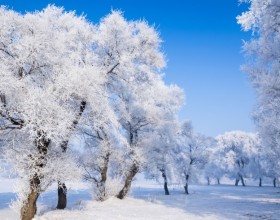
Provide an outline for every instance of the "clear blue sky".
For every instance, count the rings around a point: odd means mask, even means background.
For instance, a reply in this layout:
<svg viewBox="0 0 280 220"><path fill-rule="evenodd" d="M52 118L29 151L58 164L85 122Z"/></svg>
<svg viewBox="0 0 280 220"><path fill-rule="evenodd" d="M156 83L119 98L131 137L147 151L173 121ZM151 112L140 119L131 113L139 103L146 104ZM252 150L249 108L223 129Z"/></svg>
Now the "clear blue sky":
<svg viewBox="0 0 280 220"><path fill-rule="evenodd" d="M246 9L246 5L239 6L237 0L121 0L63 0L59 1L31 0L27 1L19 0L0 0L2 4L21 12L39 10L50 4L62 6L67 10L76 10L77 14L85 13L90 21L97 22L102 17L109 13L111 9L120 9L124 11L126 19L135 19L144 18L151 24L155 24L160 33L163 40L163 49L167 56L168 64L166 71L166 83L176 83L186 91L186 104L180 113L180 120L188 119L192 121L195 129L199 132L213 136L231 130L237 130L254 131L254 126L250 116L256 100L245 73L240 72L240 66L244 61L241 51L242 39L249 39L249 34L243 33L236 21L236 16Z"/></svg>

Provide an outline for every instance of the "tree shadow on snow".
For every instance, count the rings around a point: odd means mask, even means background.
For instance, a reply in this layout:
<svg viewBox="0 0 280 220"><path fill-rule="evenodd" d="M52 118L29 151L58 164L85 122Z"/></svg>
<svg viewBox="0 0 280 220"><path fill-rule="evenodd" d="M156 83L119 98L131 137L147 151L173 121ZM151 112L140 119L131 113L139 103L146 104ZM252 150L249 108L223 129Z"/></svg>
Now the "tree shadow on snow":
<svg viewBox="0 0 280 220"><path fill-rule="evenodd" d="M137 187L133 188L132 196L137 199L141 199L146 201L164 205L170 207L184 210L187 213L193 214L200 217L204 217L217 216L218 219L265 219L274 220L279 219L280 213L280 206L279 189L271 187L254 187L248 186L244 187L238 186L238 187L226 185L196 186L192 185L189 190L190 194L188 195L184 194L183 188L171 188L169 196L164 195L163 189L158 188L141 188Z"/></svg>

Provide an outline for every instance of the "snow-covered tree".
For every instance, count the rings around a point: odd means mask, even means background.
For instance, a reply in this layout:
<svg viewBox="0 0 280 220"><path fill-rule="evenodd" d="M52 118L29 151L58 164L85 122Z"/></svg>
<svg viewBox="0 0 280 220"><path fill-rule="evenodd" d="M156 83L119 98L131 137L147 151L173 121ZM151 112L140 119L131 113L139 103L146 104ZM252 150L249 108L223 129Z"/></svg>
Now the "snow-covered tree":
<svg viewBox="0 0 280 220"><path fill-rule="evenodd" d="M240 2L246 2L250 4L248 10L237 17L238 23L242 26L243 30L252 32L252 39L244 44L243 48L248 60L243 69L249 74L250 80L257 92L258 104L254 116L257 125L258 131L262 141L261 145L266 151L270 151L271 159L275 159L274 163L275 171L279 177L279 166L280 146L280 128L279 124L280 106L280 42L280 4L279 0L244 0Z"/></svg>
<svg viewBox="0 0 280 220"><path fill-rule="evenodd" d="M258 153L254 159L257 159L253 165L254 165L252 169L256 169L256 172L253 172L257 174L252 177L256 179L259 178L259 186L261 186L263 177L267 177L272 179L272 183L275 188L276 186L277 180L279 176L279 175L278 171L280 167L279 168L278 158L274 157L276 156L274 152L270 149L265 149L264 147L260 146L258 150Z"/></svg>
<svg viewBox="0 0 280 220"><path fill-rule="evenodd" d="M215 139L214 138L210 138L211 143L209 149L208 148L209 157L204 169L204 175L207 180L208 186L209 184L210 186L212 178L218 184L220 184L220 181L223 176L224 176L225 172L225 171L221 165L221 157L224 156L220 154L222 153L220 152Z"/></svg>
<svg viewBox="0 0 280 220"><path fill-rule="evenodd" d="M220 163L223 168L227 174L231 177L236 178L235 186L237 186L240 180L241 180L243 186L245 186L244 176L249 175L249 167L251 156L255 154L256 148L258 144L258 139L256 134L239 131L233 131L231 132L227 132L224 134L216 137L217 143L220 153L218 153L222 155Z"/></svg>
<svg viewBox="0 0 280 220"><path fill-rule="evenodd" d="M208 160L209 156L209 150L211 146L211 139L201 134L198 134L193 131L192 125L188 120L181 125L177 147L175 151L176 158L175 159L175 164L179 178L183 176L183 182L185 182L184 190L185 189L185 194L189 194L188 188L190 179L196 179L199 175L200 171L202 171Z"/></svg>
<svg viewBox="0 0 280 220"><path fill-rule="evenodd" d="M100 61L101 66L106 69L110 67L111 69L107 86L108 90L110 91L111 103L115 112L118 116L121 127L121 133L126 137L127 143L124 147L127 153L126 158L135 154L134 146L140 129L149 124L146 121L146 112L142 110L143 98L141 96L145 90L150 77L154 75L153 69L161 68L164 64L163 56L159 49L159 39L156 32L144 22L133 21L129 22L124 19L121 12L113 11L110 15L106 16L100 23L96 36L96 53ZM132 159L131 164L125 164L129 167L124 167L123 173L125 174L125 183L122 191L119 197L123 198L129 190L132 179L139 169L136 160Z"/></svg>
<svg viewBox="0 0 280 220"><path fill-rule="evenodd" d="M178 87L165 85L160 74L165 63L163 54L160 50L160 40L156 31L144 21L126 21L120 12L114 11L102 20L98 26L94 26L81 17L54 6L48 6L45 10L32 13L20 14L1 6L0 13L0 57L1 61L0 102L0 133L4 148L4 157L14 168L15 173L20 176L24 183L19 193L19 204L21 208L21 219L32 219L36 212L36 201L40 194L54 181L59 181L59 195L58 208L64 208L66 204L66 190L65 181L74 177L79 178L80 172L72 155L69 143L72 136L79 133L91 137L91 155L94 162L90 165L96 172L87 176L94 178L102 198L106 197L104 189L108 171L113 176L123 174L124 185L118 194L118 198L123 198L129 190L133 178L142 168L145 161L144 156L148 147L145 138L150 132L162 127L164 123L174 117L183 100L183 93ZM89 158L82 157L82 164L88 164Z"/></svg>
<svg viewBox="0 0 280 220"><path fill-rule="evenodd" d="M62 148L68 142L73 130L81 116L81 111L86 106L92 113L90 115L96 124L103 124L111 114L105 90L103 86L106 80L105 73L99 68L96 57L92 51L93 33L94 27L82 17L78 17L73 12L67 13L61 8L50 6L42 11L33 13L19 14L4 7L0 7L0 72L1 76L0 85L0 107L1 137L4 141L4 156L14 168L14 171L23 179L22 188L19 194L19 203L21 207L21 219L32 219L36 212L36 201L39 195L55 180L62 182L69 180L79 173L69 151L63 153Z"/></svg>
<svg viewBox="0 0 280 220"><path fill-rule="evenodd" d="M121 125L121 134L127 139L123 149L123 172L124 185L116 197L123 198L128 193L132 181L134 177L140 170L144 162L143 153L145 147L141 142L148 133L160 120L164 106L164 102L167 101L168 105L176 105L181 102L181 90L174 86L166 87L163 82L160 72L165 63L163 54L160 47L161 40L154 28L149 26L145 21L126 21L121 12L113 11L110 15L106 16L100 23L96 36L96 53L100 61L101 66L106 69L109 67L112 69L109 73L109 79L106 87L110 91L111 103ZM173 89L173 93L168 91Z"/></svg>
<svg viewBox="0 0 280 220"><path fill-rule="evenodd" d="M261 188L263 180L264 177L269 175L270 171L269 172L269 168L271 164L270 157L268 153L264 147L262 146L261 145L261 141L258 135L256 135L255 138L255 143L253 147L254 148L252 153L250 156L250 160L249 164L248 173L254 180L259 180L259 185Z"/></svg>
<svg viewBox="0 0 280 220"><path fill-rule="evenodd" d="M173 173L174 167L173 159L174 157L173 153L174 153L173 149L176 145L177 128L176 130L177 125L173 123L169 124L165 124L165 127L161 129L155 130L146 138L145 138L148 148L146 152L147 161L144 170L147 178L156 179L158 182L161 175L162 179L163 177L165 195L169 195L168 185L168 181L172 180Z"/></svg>
<svg viewBox="0 0 280 220"><path fill-rule="evenodd" d="M152 179L156 179L158 182L160 178L163 178L165 195L169 195L168 185L168 181L174 180L174 174L176 167L174 163L174 158L176 158L176 155L174 155L177 144L177 140L179 128L179 122L177 121L176 114L172 111L170 111L170 107L164 109L167 114L165 118L158 124L153 127L153 128L145 138L145 146L147 146L145 153L146 162L144 168L145 174L147 178Z"/></svg>
<svg viewBox="0 0 280 220"><path fill-rule="evenodd" d="M124 102L125 108L122 110L126 110L122 114L124 117L126 114L126 118L122 117L121 122L128 141L125 157L126 171L125 183L123 188L118 195L119 198L123 198L127 193L134 177L144 167L147 162L146 158L147 152L152 152L156 145L151 146L151 144L146 142L147 139L151 134L158 133L154 130L162 129L162 127L177 111L183 99L181 90L175 86L165 86L161 78L155 77L155 79L150 81L150 85L146 84L142 85L137 88L136 96L134 97L130 95L127 97L130 102Z"/></svg>
<svg viewBox="0 0 280 220"><path fill-rule="evenodd" d="M120 181L120 172L122 172L122 163L123 147L127 144L125 139L120 133L119 127L113 126L109 121L108 124L105 126L93 129L90 127L82 127L80 130L81 134L84 138L85 142L85 147L82 154L80 161L84 170L84 179L92 183L93 189L93 197L99 201L105 201L108 197L116 195L120 189L118 188L120 184L116 184Z"/></svg>

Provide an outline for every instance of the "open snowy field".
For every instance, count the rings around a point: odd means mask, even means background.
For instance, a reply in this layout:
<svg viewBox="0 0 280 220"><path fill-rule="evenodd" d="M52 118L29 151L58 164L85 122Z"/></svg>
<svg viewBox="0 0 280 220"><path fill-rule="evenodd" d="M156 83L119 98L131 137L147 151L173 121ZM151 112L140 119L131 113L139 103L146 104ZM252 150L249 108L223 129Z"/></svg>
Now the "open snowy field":
<svg viewBox="0 0 280 220"><path fill-rule="evenodd" d="M57 196L54 186L40 197L38 204L38 215L35 220L75 220L79 219L84 220L111 220L129 220L134 219L167 220L186 219L190 220L203 219L210 219L214 220L221 219L254 219L277 220L280 216L280 188L275 188L268 186L260 188L255 186L237 187L226 185L214 185L210 186L198 185L190 185L190 195L183 194L183 190L177 186L170 186L171 196L164 196L160 185L150 183L145 185L135 182L131 193L125 200L120 200L116 198L112 198L104 202L100 202L92 201L89 188L84 184L80 184L70 187L68 195L69 195L68 208L65 210L55 210ZM11 191L16 180L0 179L0 220L14 220L19 218L17 214L9 208L10 201L15 198L15 194Z"/></svg>

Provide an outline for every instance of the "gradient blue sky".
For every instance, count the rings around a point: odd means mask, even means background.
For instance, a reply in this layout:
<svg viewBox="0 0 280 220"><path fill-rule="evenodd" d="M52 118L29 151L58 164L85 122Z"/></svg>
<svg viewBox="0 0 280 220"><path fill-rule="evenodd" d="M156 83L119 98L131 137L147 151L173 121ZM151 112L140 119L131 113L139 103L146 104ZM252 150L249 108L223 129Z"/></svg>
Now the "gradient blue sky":
<svg viewBox="0 0 280 220"><path fill-rule="evenodd" d="M180 120L188 119L192 121L196 131L213 136L231 130L237 130L254 131L254 126L250 116L256 99L245 74L240 71L240 66L244 61L241 51L242 39L249 39L249 34L241 31L239 26L236 22L236 16L246 9L246 5L239 6L237 0L118 0L48 0L30 0L26 1L20 0L0 0L0 3L21 12L39 10L50 4L62 6L67 10L76 10L77 14L85 13L88 19L94 22L98 22L100 18L106 15L113 9L122 9L127 19L137 19L144 18L151 24L155 24L164 42L163 49L167 56L168 64L166 71L166 83L176 83L186 91L186 104L180 113Z"/></svg>

